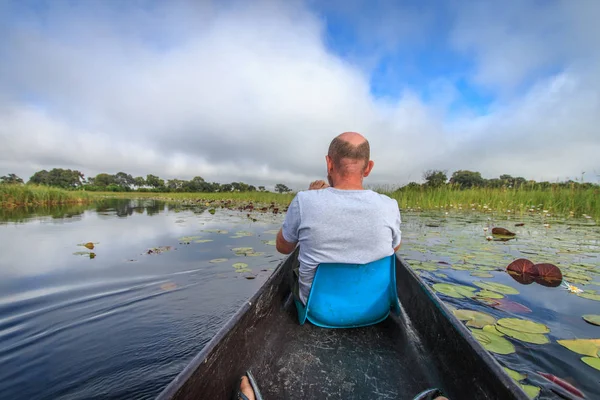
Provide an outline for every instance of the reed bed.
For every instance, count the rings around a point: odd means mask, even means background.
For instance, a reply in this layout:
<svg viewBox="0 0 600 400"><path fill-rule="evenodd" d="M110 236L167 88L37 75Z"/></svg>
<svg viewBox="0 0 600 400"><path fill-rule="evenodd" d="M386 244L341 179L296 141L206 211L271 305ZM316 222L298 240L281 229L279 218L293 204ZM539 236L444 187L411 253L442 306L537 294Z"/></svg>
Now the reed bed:
<svg viewBox="0 0 600 400"><path fill-rule="evenodd" d="M0 207L5 208L43 206L50 206L66 204L78 204L90 202L92 198L89 193L81 191L71 191L47 186L11 184L0 184Z"/></svg>
<svg viewBox="0 0 600 400"><path fill-rule="evenodd" d="M491 212L521 215L531 213L539 213L583 217L600 221L600 188L596 187L589 188L565 187L542 189L534 189L520 188L516 189L498 188L475 188L462 190L449 185L439 188L433 189L421 187L413 188L406 188L386 194L397 200L401 209L427 210L444 209Z"/></svg>
<svg viewBox="0 0 600 400"><path fill-rule="evenodd" d="M283 206L287 206L294 197L293 193L282 194L270 192L243 192L199 193L176 193L170 192L166 193L154 192L122 192L118 193L108 192L95 192L91 195L95 197L126 198L136 198L155 199L165 201L187 202L206 201L230 201L236 203L251 203L268 204L272 203Z"/></svg>

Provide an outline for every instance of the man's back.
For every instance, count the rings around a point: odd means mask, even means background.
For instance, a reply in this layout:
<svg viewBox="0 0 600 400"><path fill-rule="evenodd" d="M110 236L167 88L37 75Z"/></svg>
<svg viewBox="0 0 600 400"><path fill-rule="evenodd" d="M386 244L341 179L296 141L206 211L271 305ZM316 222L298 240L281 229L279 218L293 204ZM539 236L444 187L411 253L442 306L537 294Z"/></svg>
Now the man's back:
<svg viewBox="0 0 600 400"><path fill-rule="evenodd" d="M298 193L289 208L282 230L284 239L289 242L298 242L300 246L299 260L300 264L300 296L302 301L306 302L317 265L323 263L351 263L364 264L391 255L400 242L400 215L397 202L388 197L369 190L342 190L328 188L321 190L313 190Z"/></svg>

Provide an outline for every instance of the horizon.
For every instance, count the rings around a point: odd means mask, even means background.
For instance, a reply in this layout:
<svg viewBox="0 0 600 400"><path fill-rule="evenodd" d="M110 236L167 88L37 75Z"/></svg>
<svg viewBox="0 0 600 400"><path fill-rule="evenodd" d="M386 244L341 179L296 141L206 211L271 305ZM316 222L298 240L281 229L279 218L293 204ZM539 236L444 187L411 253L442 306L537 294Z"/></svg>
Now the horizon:
<svg viewBox="0 0 600 400"><path fill-rule="evenodd" d="M75 169L90 175L123 171L135 176L153 173L165 179L201 177L210 182L246 182L260 187L280 183L298 189L326 176L324 158L330 141L342 131L362 132L370 142L375 167L366 185L404 185L412 181L422 182L425 170L477 170L487 179L507 174L537 181L585 180L600 183L600 80L597 73L600 69L600 27L593 16L600 15L600 1L520 1L471 3L466 1L347 2L306 0L241 2L143 1L133 3L30 1L8 1L0 4L0 59L0 175L14 173L25 180L39 170L56 168Z"/></svg>

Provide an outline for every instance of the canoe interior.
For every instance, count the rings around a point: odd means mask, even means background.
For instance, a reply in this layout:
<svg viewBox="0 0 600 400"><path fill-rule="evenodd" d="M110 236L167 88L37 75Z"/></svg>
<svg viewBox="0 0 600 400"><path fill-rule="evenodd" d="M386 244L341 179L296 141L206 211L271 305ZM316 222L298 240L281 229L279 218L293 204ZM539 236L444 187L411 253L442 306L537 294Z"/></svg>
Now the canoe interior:
<svg viewBox="0 0 600 400"><path fill-rule="evenodd" d="M498 363L474 341L463 325L452 316L427 287L423 285L402 260L397 260L397 286L403 313L398 317L392 316L375 326L352 329L322 329L311 324L299 325L289 290L284 278L284 271L293 261L294 254L279 267L256 295L245 304L177 378L160 394L159 399L230 399L239 378L247 369L251 370L265 399L412 399L417 393L432 387L439 387L452 399L526 399L525 394L502 371Z"/></svg>

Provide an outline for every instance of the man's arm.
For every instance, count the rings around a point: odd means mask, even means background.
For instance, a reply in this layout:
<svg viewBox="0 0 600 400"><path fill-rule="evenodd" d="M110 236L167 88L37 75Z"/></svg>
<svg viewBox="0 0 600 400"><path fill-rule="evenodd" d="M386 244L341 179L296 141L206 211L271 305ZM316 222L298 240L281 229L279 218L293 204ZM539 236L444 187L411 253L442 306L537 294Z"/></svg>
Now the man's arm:
<svg viewBox="0 0 600 400"><path fill-rule="evenodd" d="M283 254L289 254L293 252L295 250L297 243L291 243L286 241L283 236L282 229L280 229L277 235L276 240L276 247L277 251Z"/></svg>
<svg viewBox="0 0 600 400"><path fill-rule="evenodd" d="M396 252L400 249L401 245L401 242L399 245L394 248L394 252Z"/></svg>

